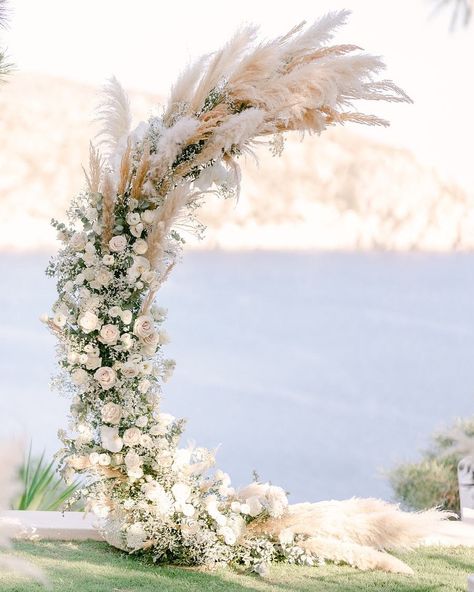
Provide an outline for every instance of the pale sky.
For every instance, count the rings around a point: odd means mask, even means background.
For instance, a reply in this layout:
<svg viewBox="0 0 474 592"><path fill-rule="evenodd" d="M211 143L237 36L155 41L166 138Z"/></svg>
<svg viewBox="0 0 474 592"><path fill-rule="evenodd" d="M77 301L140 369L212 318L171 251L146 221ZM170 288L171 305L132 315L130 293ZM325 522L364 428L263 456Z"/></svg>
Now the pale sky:
<svg viewBox="0 0 474 592"><path fill-rule="evenodd" d="M219 47L242 21L260 23L262 35L270 36L284 32L303 19L311 21L329 10L349 8L353 13L349 23L336 37L337 42L354 43L375 54L384 56L388 66L387 75L405 89L415 101L415 105L368 105L378 114L391 119L392 128L363 131L380 141L410 148L421 162L435 166L445 175L469 188L474 187L473 139L474 135L474 70L472 64L474 45L474 26L449 32L450 13L446 10L430 20L434 0L293 0L284 3L250 0L241 0L237 3L211 0L168 2L150 0L9 0L11 15L10 30L6 36L9 53L20 70L46 73L100 85L106 77L115 74L126 88L165 94L179 71L188 60Z"/></svg>

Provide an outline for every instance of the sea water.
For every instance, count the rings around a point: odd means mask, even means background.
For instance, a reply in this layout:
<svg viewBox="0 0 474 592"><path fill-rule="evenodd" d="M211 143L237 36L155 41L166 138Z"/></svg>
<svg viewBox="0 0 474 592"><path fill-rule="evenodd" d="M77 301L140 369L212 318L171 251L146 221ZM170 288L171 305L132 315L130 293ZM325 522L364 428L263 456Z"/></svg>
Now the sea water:
<svg viewBox="0 0 474 592"><path fill-rule="evenodd" d="M166 386L162 410L189 419L184 440L217 449L218 466L230 473L236 486L247 483L255 470L261 479L283 486L295 501L365 496L392 497L384 472L399 461L416 459L433 430L441 428L457 417L474 415L474 254L456 254L189 252L159 295L159 304L170 310L166 327L172 339L166 353L177 360L175 375ZM50 309L55 297L54 281L44 276L47 255L1 254L0 263L2 282L0 305L0 436L16 434L33 441L34 450L52 453L58 448L57 429L67 425L68 401L49 391L49 380L55 369L54 339L37 318Z"/></svg>

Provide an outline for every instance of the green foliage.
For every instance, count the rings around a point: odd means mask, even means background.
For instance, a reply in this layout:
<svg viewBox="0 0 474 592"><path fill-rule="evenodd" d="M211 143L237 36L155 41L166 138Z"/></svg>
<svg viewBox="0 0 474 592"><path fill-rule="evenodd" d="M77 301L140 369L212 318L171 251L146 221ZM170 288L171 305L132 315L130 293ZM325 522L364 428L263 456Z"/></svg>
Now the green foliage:
<svg viewBox="0 0 474 592"><path fill-rule="evenodd" d="M34 458L31 453L31 446L23 465L20 470L20 478L22 486L22 490L19 496L13 505L12 509L21 510L36 510L57 511L63 509L67 502L73 501L73 495L78 491L79 483L75 482L67 486L57 474L54 461L47 463L44 458L44 453L38 458Z"/></svg>
<svg viewBox="0 0 474 592"><path fill-rule="evenodd" d="M312 567L279 564L271 566L268 577L261 578L243 571L220 569L209 571L171 566L150 566L132 556L123 554L101 542L22 541L15 544L15 554L28 560L44 570L51 582L51 591L56 592L97 592L101 591L140 592L254 592L457 592L466 590L468 573L473 571L472 549L459 547L453 548L426 547L399 555L402 560L408 562L415 572L414 577L380 572L363 572L349 567L330 564ZM0 591L5 592L42 592L39 587L2 569L0 573Z"/></svg>
<svg viewBox="0 0 474 592"><path fill-rule="evenodd" d="M420 510L436 507L459 513L459 495L457 475L457 466L464 454L452 450L454 440L449 436L450 430L433 435L429 449L423 452L421 461L401 464L390 471L388 475L389 481L394 491L396 499L409 509ZM458 422L455 427L469 436L474 436L474 418Z"/></svg>

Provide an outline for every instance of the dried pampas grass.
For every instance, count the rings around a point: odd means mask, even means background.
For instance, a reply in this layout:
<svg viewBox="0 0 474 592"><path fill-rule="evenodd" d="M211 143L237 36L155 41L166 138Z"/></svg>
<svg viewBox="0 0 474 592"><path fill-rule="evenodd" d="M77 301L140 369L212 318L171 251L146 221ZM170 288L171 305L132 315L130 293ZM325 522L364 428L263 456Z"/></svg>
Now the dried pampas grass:
<svg viewBox="0 0 474 592"><path fill-rule="evenodd" d="M434 534L441 520L449 518L452 514L435 510L418 513L410 513L401 511L398 506L375 499L360 499L354 498L349 500L298 504L290 505L285 516L252 522L248 527L252 533L269 535L277 539L284 533L294 535L303 535L305 540L300 545L323 559L345 562L362 570L379 569L396 573L412 573L411 569L403 563L384 551L411 549L421 544L424 539Z"/></svg>
<svg viewBox="0 0 474 592"><path fill-rule="evenodd" d="M116 150L120 142L129 135L132 120L129 101L128 97L123 88L115 77L111 77L106 83L102 90L102 99L97 110L96 120L100 126L100 130L98 134L100 138L100 142L108 153L112 153Z"/></svg>
<svg viewBox="0 0 474 592"><path fill-rule="evenodd" d="M108 172L104 177L101 190L102 196L102 244L104 249L108 249L108 244L113 235L114 217L114 209L116 190L111 176Z"/></svg>
<svg viewBox="0 0 474 592"><path fill-rule="evenodd" d="M102 176L103 164L103 160L99 150L94 146L91 141L89 148L89 174L83 167L83 171L86 179L86 184L89 192L94 193L98 193Z"/></svg>

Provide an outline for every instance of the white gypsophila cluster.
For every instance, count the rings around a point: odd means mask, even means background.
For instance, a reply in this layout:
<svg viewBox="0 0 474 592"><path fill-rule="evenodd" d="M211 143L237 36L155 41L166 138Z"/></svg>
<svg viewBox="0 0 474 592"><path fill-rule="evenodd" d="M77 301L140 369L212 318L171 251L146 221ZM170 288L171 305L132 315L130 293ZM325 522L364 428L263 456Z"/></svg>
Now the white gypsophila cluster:
<svg viewBox="0 0 474 592"><path fill-rule="evenodd" d="M385 121L350 110L355 99L406 101L406 95L391 82L374 79L383 65L379 59L363 54L352 55L358 48L352 45L326 47L334 29L345 21L346 12L330 14L304 30L304 22L273 41L254 46L255 26L243 27L222 50L191 65L176 82L162 116L154 116L131 131L128 99L115 78L109 82L99 116L103 123L103 153L91 146L87 188L71 205L68 225L53 221L63 246L47 270L57 280L58 299L44 321L57 337L60 372L53 384L72 398L70 426L59 433L64 447L58 454L65 479L72 480L78 472L87 478L83 491L89 509L103 519L106 538L113 545L130 552L150 554L155 561L211 565L238 562L263 573L268 562L278 560L310 564L317 559L320 549L299 517L289 511L287 497L282 488L258 481L237 491L226 473L213 470L214 453L201 447L179 447L184 422L160 411L161 391L175 364L162 355L168 337L163 327L167 312L154 304L155 295L179 259L185 231L203 232L195 213L205 195L238 196L240 173L237 159L265 138L275 156L283 150L283 132L294 130L320 133L330 125L347 121L378 125Z"/></svg>

